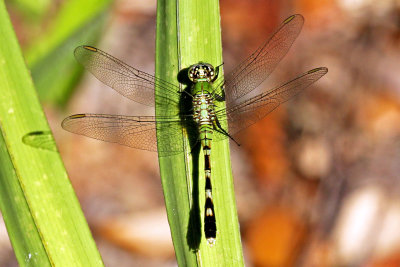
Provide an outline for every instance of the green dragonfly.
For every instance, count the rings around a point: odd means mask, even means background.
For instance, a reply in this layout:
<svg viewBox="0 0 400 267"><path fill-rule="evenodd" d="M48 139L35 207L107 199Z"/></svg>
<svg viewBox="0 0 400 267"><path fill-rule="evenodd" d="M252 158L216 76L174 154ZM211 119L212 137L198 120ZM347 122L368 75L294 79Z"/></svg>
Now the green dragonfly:
<svg viewBox="0 0 400 267"><path fill-rule="evenodd" d="M293 15L286 19L275 33L233 71L225 80L219 75L221 66L214 68L211 64L200 62L189 67L186 74L190 85L187 90L181 91L180 87L134 68L98 49L90 46L81 46L76 48L74 53L77 60L89 71L100 80L127 98L145 105L163 107L162 116L130 116L99 114L78 114L67 117L62 123L62 127L68 131L104 141L112 142L143 150L158 151L162 156L183 152L182 129L193 129L187 132L197 141L189 143L194 146L200 142L204 154L205 178L205 196L204 231L206 240L211 246L215 243L217 231L212 194L211 177L211 154L212 142L228 138L234 139L235 134L255 123L279 106L322 77L328 70L323 67L313 69L284 84L253 97L244 97L259 86L272 72L288 51L300 32L304 21L302 15ZM158 138L165 138L162 143L167 143L168 146L157 145L156 130L162 130L164 134ZM220 104L225 102L226 106Z"/></svg>

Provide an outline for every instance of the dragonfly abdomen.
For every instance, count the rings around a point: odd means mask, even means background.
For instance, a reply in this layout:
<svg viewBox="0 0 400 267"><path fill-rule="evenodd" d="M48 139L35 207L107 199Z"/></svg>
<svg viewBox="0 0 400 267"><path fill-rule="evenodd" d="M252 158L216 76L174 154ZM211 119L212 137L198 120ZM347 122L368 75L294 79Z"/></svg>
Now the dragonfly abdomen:
<svg viewBox="0 0 400 267"><path fill-rule="evenodd" d="M194 95L193 101L194 115L194 119L198 126L201 145L203 149L204 159L205 183L205 200L204 223L204 231L207 242L211 246L215 244L216 234L216 221L212 194L211 173L211 147L213 135L213 127L215 120L215 116L213 100L210 94L204 91L204 84L200 84L201 92Z"/></svg>
<svg viewBox="0 0 400 267"><path fill-rule="evenodd" d="M211 150L213 131L212 125L208 124L200 126L200 138L204 156L205 185L205 193L204 230L205 236L208 244L212 245L215 243L216 235L216 221L212 194L211 171Z"/></svg>
<svg viewBox="0 0 400 267"><path fill-rule="evenodd" d="M206 239L209 245L214 245L216 237L216 220L215 216L213 200L212 196L211 173L211 163L210 159L211 151L211 140L205 138L204 142L208 145L203 146L203 150L205 161L205 168L204 166L205 174L205 201L204 224L204 230ZM203 144L203 139L202 142Z"/></svg>

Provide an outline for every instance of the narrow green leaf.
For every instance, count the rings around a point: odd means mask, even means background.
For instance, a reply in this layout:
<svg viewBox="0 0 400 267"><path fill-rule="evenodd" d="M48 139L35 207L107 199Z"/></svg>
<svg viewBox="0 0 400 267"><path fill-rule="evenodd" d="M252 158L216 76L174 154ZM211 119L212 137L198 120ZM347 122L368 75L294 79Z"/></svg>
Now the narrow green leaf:
<svg viewBox="0 0 400 267"><path fill-rule="evenodd" d="M35 40L30 45L24 52L26 58L32 74L33 79L41 101L48 103L55 104L63 106L69 98L76 83L82 71L82 69L73 58L72 54L75 47L84 44L95 44L100 34L107 16L107 11L110 4L111 0L90 0L86 1L76 0L67 1L63 4L49 27Z"/></svg>
<svg viewBox="0 0 400 267"><path fill-rule="evenodd" d="M14 250L21 266L104 266L95 245L75 194L66 173L60 157L56 150L46 119L38 100L31 78L27 69L3 2L0 0L0 35L3 39L0 43L0 123L1 129L0 162L1 166L0 179L0 205ZM52 141L42 149L38 147L29 145L36 136L42 142Z"/></svg>
<svg viewBox="0 0 400 267"><path fill-rule="evenodd" d="M15 5L18 9L18 10L24 14L24 17L26 17L32 21L34 21L42 19L48 11L50 6L51 6L52 1L50 0L39 0L35 1L27 0L13 0L9 3Z"/></svg>
<svg viewBox="0 0 400 267"><path fill-rule="evenodd" d="M211 152L212 170L213 196L217 223L217 234L216 243L212 248L208 245L204 237L203 229L204 209L204 158L201 150L192 150L187 139L185 130L183 130L182 137L185 153L171 156L159 156L160 170L170 227L179 266L243 266L243 259L231 171L228 140L213 143ZM179 84L177 78L179 71L201 61L211 63L214 67L223 63L222 56L219 5L218 1L210 0L159 0L157 8L156 65L156 76L175 84ZM159 128L158 135L158 148L169 145L162 136L169 132ZM156 114L161 115L167 112L166 107L161 105L156 102Z"/></svg>

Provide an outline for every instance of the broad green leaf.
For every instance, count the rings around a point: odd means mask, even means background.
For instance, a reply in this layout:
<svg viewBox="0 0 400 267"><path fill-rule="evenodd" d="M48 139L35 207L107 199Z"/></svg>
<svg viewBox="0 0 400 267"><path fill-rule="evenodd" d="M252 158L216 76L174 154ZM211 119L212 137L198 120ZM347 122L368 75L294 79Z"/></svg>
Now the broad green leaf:
<svg viewBox="0 0 400 267"><path fill-rule="evenodd" d="M37 95L7 14L3 1L0 1L0 35L3 39L0 43L0 124L1 129L0 142L0 206L14 250L20 266L104 266L80 207L52 138L49 127L38 100ZM37 146L30 145L37 138L47 144L43 149Z"/></svg>

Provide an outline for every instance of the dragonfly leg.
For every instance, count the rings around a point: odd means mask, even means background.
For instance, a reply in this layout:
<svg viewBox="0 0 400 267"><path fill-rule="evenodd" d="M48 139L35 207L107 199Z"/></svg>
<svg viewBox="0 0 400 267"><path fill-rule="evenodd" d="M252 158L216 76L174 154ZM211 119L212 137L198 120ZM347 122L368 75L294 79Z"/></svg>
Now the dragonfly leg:
<svg viewBox="0 0 400 267"><path fill-rule="evenodd" d="M218 101L225 101L225 89L224 87L225 83L225 79L222 83L222 85L219 84L216 88L217 89L214 89L212 93L214 98ZM215 82L218 79L221 67L225 64L223 63L221 64L215 68L216 73L215 76L211 82ZM221 95L218 93L221 92Z"/></svg>
<svg viewBox="0 0 400 267"><path fill-rule="evenodd" d="M221 102L224 101L225 101L225 79L220 86L219 84L213 91L213 96L216 100Z"/></svg>
<svg viewBox="0 0 400 267"><path fill-rule="evenodd" d="M219 118L216 118L214 127L216 131L217 131L225 135L231 139L233 141L239 146L241 145L230 135L229 134L226 130L223 129L218 119Z"/></svg>
<svg viewBox="0 0 400 267"><path fill-rule="evenodd" d="M210 81L213 82L217 79L219 75L220 69L224 64L224 61L222 64L218 65L215 69L216 72L214 78Z"/></svg>
<svg viewBox="0 0 400 267"><path fill-rule="evenodd" d="M214 94L214 98L218 101L223 102L221 101L225 101L225 93L224 84L221 86L222 90L221 88L222 95L220 95L216 93Z"/></svg>

